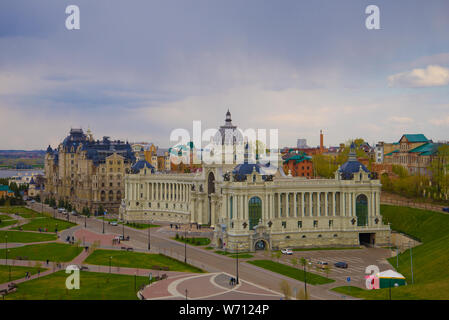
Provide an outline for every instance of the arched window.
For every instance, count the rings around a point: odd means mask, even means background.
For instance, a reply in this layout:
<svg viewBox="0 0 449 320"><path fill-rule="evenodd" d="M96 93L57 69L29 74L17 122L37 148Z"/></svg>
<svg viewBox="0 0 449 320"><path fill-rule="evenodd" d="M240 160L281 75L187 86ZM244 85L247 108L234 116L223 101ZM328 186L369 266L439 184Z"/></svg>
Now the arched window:
<svg viewBox="0 0 449 320"><path fill-rule="evenodd" d="M113 192L111 189L108 194L108 197L109 201L113 201Z"/></svg>
<svg viewBox="0 0 449 320"><path fill-rule="evenodd" d="M364 226L368 225L368 200L366 196L367 195L361 194L356 198L356 210L357 222L357 226Z"/></svg>
<svg viewBox="0 0 449 320"><path fill-rule="evenodd" d="M120 189L119 192L118 190L116 194L116 198L119 202L122 198Z"/></svg>
<svg viewBox="0 0 449 320"><path fill-rule="evenodd" d="M260 198L258 197L252 197L249 201L248 208L249 222L249 226L250 230L253 230L256 225L258 225L260 218L261 220L262 214L262 202Z"/></svg>
<svg viewBox="0 0 449 320"><path fill-rule="evenodd" d="M100 199L103 203L105 201L106 195L104 190L102 190L100 194Z"/></svg>

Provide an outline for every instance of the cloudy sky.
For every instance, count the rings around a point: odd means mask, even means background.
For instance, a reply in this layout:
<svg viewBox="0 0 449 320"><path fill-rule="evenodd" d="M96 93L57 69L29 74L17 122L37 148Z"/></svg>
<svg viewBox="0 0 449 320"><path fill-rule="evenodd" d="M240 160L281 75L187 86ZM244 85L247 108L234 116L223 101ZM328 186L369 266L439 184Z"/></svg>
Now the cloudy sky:
<svg viewBox="0 0 449 320"><path fill-rule="evenodd" d="M449 1L317 0L302 1L224 0L141 0L87 0L1 0L0 5L0 149L43 149L49 144L56 146L67 134L71 127L91 128L96 137L108 136L131 141L151 141L165 147L170 145L170 132L178 127L192 130L192 120L201 120L204 129L221 125L228 107L232 113L233 122L243 128L278 128L280 145L296 145L296 138L306 138L311 146L319 144L319 130L324 129L326 145L336 145L351 138L362 137L370 142L399 140L401 133L422 133L434 140L449 140ZM365 7L375 3L380 9L381 30L367 30L365 26ZM67 31L65 8L72 3L80 7L80 30Z"/></svg>

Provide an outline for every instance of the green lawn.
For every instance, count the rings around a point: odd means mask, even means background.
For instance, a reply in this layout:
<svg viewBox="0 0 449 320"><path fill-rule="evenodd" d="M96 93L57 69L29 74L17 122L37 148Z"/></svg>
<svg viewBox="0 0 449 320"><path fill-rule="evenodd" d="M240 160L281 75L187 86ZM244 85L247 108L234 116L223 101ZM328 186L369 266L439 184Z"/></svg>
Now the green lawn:
<svg viewBox="0 0 449 320"><path fill-rule="evenodd" d="M9 216L4 214L0 214L0 220L6 220L13 219L13 218Z"/></svg>
<svg viewBox="0 0 449 320"><path fill-rule="evenodd" d="M270 260L251 260L246 262L256 266L281 274L300 281L304 281L304 272L300 266L296 268L280 263L275 262ZM324 277L310 272L306 272L307 282L313 285L325 284L335 282L335 280Z"/></svg>
<svg viewBox="0 0 449 320"><path fill-rule="evenodd" d="M6 227L12 225L16 224L19 221L17 220L12 219L6 220L1 219L0 222L1 220L0 224L0 228Z"/></svg>
<svg viewBox="0 0 449 320"><path fill-rule="evenodd" d="M202 246L209 245L211 241L209 238L201 237L187 237L186 239L183 237L181 237L177 238L175 237L171 239L173 239L179 242L185 243L196 246Z"/></svg>
<svg viewBox="0 0 449 320"><path fill-rule="evenodd" d="M45 244L41 244L31 245L9 249L10 251L8 257L12 259L16 259L16 257L27 257L26 261L27 260L33 260L44 261L48 259L51 261L66 262L73 260L76 256L80 254L83 248L61 243L47 243ZM6 255L6 249L0 249L0 257L5 259Z"/></svg>
<svg viewBox="0 0 449 320"><path fill-rule="evenodd" d="M437 212L405 207L401 207L386 205L381 205L381 211L385 222L391 222L392 229L405 233L415 238L420 240L423 244L412 249L413 255L413 271L415 284L411 285L410 250L405 251L399 255L399 267L398 272L404 275L409 285L392 289L392 299L449 299L449 276L448 272L449 250L449 215ZM388 289L381 289L379 290L362 290L350 293L353 296L368 299L388 299ZM396 256L388 259L393 266L396 266ZM347 288L341 288L337 290L347 290Z"/></svg>
<svg viewBox="0 0 449 320"><path fill-rule="evenodd" d="M25 218L29 218L29 217L41 215L41 214L31 209L21 206L3 206L5 207L0 207L0 213L18 214L19 215Z"/></svg>
<svg viewBox="0 0 449 320"><path fill-rule="evenodd" d="M36 231L40 228L44 229L47 228L48 232L55 232L56 227L58 231L58 232L72 227L77 225L74 223L69 222L65 220L63 220L55 219L51 217L38 217L33 219L28 223L26 224L21 226L23 230ZM18 227L17 227L13 229L18 229Z"/></svg>
<svg viewBox="0 0 449 320"><path fill-rule="evenodd" d="M8 237L8 242L13 243L26 243L37 242L52 241L57 239L56 235L54 234L36 233L16 231L0 231L0 243L2 243L6 242L5 239L5 235L9 236Z"/></svg>
<svg viewBox="0 0 449 320"><path fill-rule="evenodd" d="M236 253L232 253L219 250L215 250L214 253L227 256L233 258L237 258L237 255ZM248 259L254 257L254 256L248 253L243 253L245 252L238 254L238 257L242 259Z"/></svg>
<svg viewBox="0 0 449 320"><path fill-rule="evenodd" d="M11 280L13 281L19 279L24 278L27 271L31 273L32 274L36 274L39 268L31 267L17 266L11 265L10 266L11 262L9 262L9 265L0 265L0 284L4 283L9 282L9 268L11 268ZM42 268L39 270L42 272L46 269Z"/></svg>
<svg viewBox="0 0 449 320"><path fill-rule="evenodd" d="M126 223L125 225L132 228L137 229L144 229L160 227L160 225L151 224L141 223Z"/></svg>
<svg viewBox="0 0 449 320"><path fill-rule="evenodd" d="M155 266L162 267L168 267L170 271L175 271L199 273L204 271L200 269L171 258L161 254L150 254L138 252L132 252L113 250L109 250L97 249L85 261L85 263L95 265L103 265L108 266L111 256L111 265L114 266L134 268L155 269Z"/></svg>
<svg viewBox="0 0 449 320"><path fill-rule="evenodd" d="M16 292L5 296L5 300L24 300L28 299L37 300L129 300L137 300L137 291L141 284L148 284L148 277L102 273L80 271L80 290L67 290L65 284L68 275L64 271L60 271L41 278L18 284L18 288Z"/></svg>

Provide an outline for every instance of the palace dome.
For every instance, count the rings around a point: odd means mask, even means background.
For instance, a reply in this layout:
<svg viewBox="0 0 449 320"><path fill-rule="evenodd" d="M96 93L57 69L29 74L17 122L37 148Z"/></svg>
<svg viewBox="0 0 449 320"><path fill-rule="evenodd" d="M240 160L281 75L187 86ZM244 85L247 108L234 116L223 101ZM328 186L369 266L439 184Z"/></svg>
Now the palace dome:
<svg viewBox="0 0 449 320"><path fill-rule="evenodd" d="M141 169L147 168L151 170L151 173L154 173L155 171L154 167L148 162L145 160L138 160L131 168L131 172L134 173L139 173Z"/></svg>

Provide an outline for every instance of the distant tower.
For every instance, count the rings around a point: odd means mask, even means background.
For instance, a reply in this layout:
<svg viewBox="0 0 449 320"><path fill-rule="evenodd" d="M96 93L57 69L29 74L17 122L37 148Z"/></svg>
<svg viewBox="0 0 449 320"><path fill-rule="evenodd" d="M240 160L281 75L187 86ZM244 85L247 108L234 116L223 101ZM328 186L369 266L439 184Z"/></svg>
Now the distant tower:
<svg viewBox="0 0 449 320"><path fill-rule="evenodd" d="M321 153L324 152L324 136L322 132L322 130L320 130L320 151Z"/></svg>

